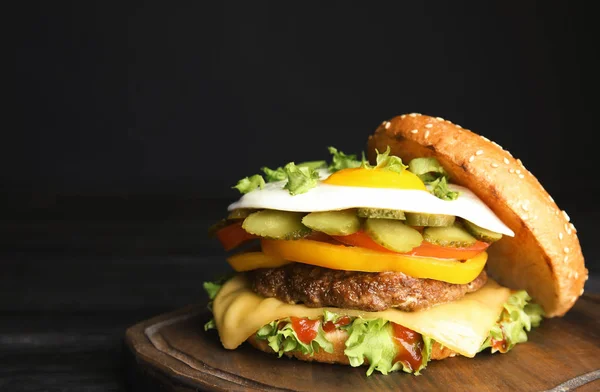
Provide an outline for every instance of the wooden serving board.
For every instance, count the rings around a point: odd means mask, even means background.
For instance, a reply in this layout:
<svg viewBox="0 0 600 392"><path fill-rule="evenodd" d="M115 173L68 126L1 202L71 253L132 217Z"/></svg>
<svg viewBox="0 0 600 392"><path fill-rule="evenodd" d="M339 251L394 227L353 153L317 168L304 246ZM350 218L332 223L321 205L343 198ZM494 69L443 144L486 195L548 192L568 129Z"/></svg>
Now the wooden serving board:
<svg viewBox="0 0 600 392"><path fill-rule="evenodd" d="M219 391L356 391L370 390L451 391L547 391L600 391L600 296L584 295L564 318L544 320L541 326L529 333L529 343L519 345L507 354L480 353L474 360L462 357L449 358L442 361L432 361L419 377L399 372L385 376L378 374L366 377L365 368L302 362L294 359L280 358L260 352L246 344L234 351L226 350L221 346L216 330L204 332L203 325L211 316L203 305L191 306L139 323L126 331L127 362L131 384L135 390L186 391L198 390Z"/></svg>

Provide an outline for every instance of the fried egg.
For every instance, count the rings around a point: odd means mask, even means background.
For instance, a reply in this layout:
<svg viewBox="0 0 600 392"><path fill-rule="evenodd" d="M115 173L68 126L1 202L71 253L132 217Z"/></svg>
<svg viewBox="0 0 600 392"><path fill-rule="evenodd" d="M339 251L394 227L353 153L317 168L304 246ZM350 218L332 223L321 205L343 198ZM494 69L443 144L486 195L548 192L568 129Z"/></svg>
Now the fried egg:
<svg viewBox="0 0 600 392"><path fill-rule="evenodd" d="M279 181L266 184L263 189L258 189L246 194L228 207L229 211L240 208L267 209L302 212L330 211L354 208L366 208L389 209L418 213L453 215L469 221L483 228L509 236L514 236L514 232L500 220L486 204L467 188L449 183L449 190L460 192L457 199L449 201L443 200L431 194L423 182L414 174L406 170L398 173L387 170L356 168L341 170L333 174L326 170L319 170L320 178L316 186L305 193L292 195L284 188L286 181Z"/></svg>

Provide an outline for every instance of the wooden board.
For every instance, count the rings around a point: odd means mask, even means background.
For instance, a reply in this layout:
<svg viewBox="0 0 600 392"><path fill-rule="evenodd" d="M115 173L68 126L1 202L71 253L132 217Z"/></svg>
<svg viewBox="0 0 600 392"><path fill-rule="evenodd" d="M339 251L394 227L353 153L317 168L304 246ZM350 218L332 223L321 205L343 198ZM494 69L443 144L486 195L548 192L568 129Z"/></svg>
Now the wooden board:
<svg viewBox="0 0 600 392"><path fill-rule="evenodd" d="M168 314L164 314L131 327L126 332L126 343L130 381L135 390L187 391L196 390L223 391L302 391L395 390L428 391L435 390L454 391L474 390L481 391L514 390L525 391L600 391L600 297L585 294L564 318L544 320L541 326L530 333L528 343L519 345L507 354L479 353L475 359L459 357L431 362L420 377L397 372L387 376L376 374L366 378L365 369L338 365L314 364L269 355L256 350L246 344L234 351L224 350L215 331L204 332L203 325L211 316L202 305L190 306Z"/></svg>

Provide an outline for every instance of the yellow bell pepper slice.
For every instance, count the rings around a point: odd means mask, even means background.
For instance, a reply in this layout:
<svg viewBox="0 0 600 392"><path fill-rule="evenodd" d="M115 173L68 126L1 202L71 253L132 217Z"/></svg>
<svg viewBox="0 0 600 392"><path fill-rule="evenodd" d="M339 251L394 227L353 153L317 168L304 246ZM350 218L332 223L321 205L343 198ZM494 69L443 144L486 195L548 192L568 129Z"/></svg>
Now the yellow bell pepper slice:
<svg viewBox="0 0 600 392"><path fill-rule="evenodd" d="M261 243L264 254L283 259L332 269L353 271L374 272L388 271L401 272L416 278L428 278L456 284L465 284L474 280L482 271L487 260L487 253L483 252L476 256L463 262L452 259L443 259L427 257L410 256L392 253L386 253L364 248L340 245L304 239L292 241L262 239Z"/></svg>
<svg viewBox="0 0 600 392"><path fill-rule="evenodd" d="M238 272L242 272L260 268L273 268L282 266L291 262L281 258L281 257L274 255L268 255L262 252L256 252L246 252L240 253L230 256L227 260L233 269Z"/></svg>

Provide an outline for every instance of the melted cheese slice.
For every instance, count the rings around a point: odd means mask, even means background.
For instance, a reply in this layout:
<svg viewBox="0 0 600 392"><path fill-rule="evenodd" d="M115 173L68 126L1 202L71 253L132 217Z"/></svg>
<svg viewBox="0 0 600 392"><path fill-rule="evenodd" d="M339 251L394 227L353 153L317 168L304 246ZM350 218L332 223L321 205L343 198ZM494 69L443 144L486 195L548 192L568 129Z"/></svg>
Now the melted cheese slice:
<svg viewBox="0 0 600 392"><path fill-rule="evenodd" d="M309 308L303 305L287 304L275 298L265 298L254 293L244 276L238 275L223 285L213 303L213 311L216 324L222 344L226 349L235 349L264 325L276 320L292 316L299 317L317 318L322 316L324 309L343 315L356 316L370 319L381 318L404 326L434 339L443 345L467 357L474 357L500 315L504 304L510 296L510 290L499 285L490 278L485 286L476 292L468 294L460 300L445 304L441 304L425 310L414 312L404 312L393 308L379 312L366 312L355 310L335 308Z"/></svg>

